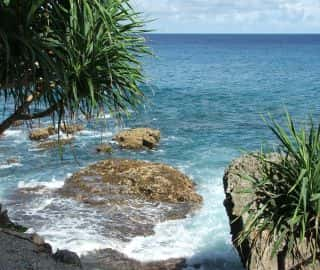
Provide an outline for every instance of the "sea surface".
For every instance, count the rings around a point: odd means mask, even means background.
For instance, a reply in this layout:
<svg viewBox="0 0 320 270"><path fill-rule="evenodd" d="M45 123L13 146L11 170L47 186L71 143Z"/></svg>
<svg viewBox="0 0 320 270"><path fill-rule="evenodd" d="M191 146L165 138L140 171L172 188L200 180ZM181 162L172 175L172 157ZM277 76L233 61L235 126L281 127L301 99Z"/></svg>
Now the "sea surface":
<svg viewBox="0 0 320 270"><path fill-rule="evenodd" d="M147 81L143 88L147 97L145 105L119 128L107 113L103 119L90 122L84 131L78 134L71 149L66 146L63 155L57 150L40 151L34 142L28 141L28 127L8 130L0 140L0 201L7 206L14 220L31 227L42 235L56 248L67 248L82 254L98 248L114 248L136 259L145 261L166 259L174 257L188 257L190 263L199 263L203 270L237 270L242 268L237 255L232 247L228 221L223 205L224 195L222 179L226 166L244 151L252 151L260 148L261 144L272 146L276 141L260 117L270 112L279 121L287 109L301 125L311 114L317 121L320 115L320 35L171 35L153 34L146 37L155 56L143 60ZM116 146L113 156L163 162L178 168L192 178L197 185L197 190L204 198L203 208L184 220L164 222L157 225L153 236L137 237L124 241L110 231L104 233L98 213L72 201L53 196L46 192L23 198L16 195L19 188L34 187L40 184L51 190L62 186L68 175L91 163L109 157L95 154L95 145L101 142L108 142L120 128L146 126L161 129L162 141L156 150L139 152L119 150ZM9 158L15 158L16 162L12 164L5 162Z"/></svg>

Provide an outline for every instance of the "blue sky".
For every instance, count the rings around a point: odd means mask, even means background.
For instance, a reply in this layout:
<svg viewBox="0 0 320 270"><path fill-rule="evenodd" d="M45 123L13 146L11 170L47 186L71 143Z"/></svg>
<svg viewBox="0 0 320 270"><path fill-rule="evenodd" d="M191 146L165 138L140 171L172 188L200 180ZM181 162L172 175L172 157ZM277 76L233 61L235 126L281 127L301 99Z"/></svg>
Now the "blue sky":
<svg viewBox="0 0 320 270"><path fill-rule="evenodd" d="M166 33L320 33L320 0L131 0L136 8L136 9L145 13L145 17L149 19L157 19L148 26L157 32Z"/></svg>

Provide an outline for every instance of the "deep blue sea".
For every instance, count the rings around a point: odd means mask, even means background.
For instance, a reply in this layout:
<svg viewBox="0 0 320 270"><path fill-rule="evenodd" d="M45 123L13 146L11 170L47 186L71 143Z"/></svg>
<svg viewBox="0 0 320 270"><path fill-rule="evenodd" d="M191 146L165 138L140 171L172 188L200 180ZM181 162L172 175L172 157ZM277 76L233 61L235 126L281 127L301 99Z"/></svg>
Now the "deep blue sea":
<svg viewBox="0 0 320 270"><path fill-rule="evenodd" d="M270 113L277 119L281 120L286 109L302 124L311 115L318 120L320 112L320 35L171 35L153 34L146 37L155 56L144 60L147 83L143 87L148 98L143 108L124 123L124 127L148 126L161 129L162 135L161 145L154 151L138 152L115 150L114 157L126 157L167 163L178 168L192 178L197 184L197 190L204 198L204 205L196 214L184 220L167 222L156 225L154 236L133 238L127 243L101 232L97 215L72 201L40 193L31 200L16 200L14 195L18 188L35 186L41 183L51 189L61 186L69 174L95 161L106 158L95 153L94 146L101 141L109 141L118 129L107 114L103 128L95 126L95 122L88 124L87 128L77 136L72 152L66 148L62 161L58 151L38 151L35 143L28 141L28 128L8 130L0 142L0 200L6 204L15 220L32 227L52 243L54 247L67 248L82 253L98 248L112 247L134 258L146 261L180 257L188 257L192 263L201 263L202 269L231 270L243 269L231 243L228 221L223 205L224 195L222 181L224 170L230 161L244 152L259 149L261 144L274 145L275 139L262 121L261 116ZM9 165L5 162L6 158L16 158L19 162Z"/></svg>

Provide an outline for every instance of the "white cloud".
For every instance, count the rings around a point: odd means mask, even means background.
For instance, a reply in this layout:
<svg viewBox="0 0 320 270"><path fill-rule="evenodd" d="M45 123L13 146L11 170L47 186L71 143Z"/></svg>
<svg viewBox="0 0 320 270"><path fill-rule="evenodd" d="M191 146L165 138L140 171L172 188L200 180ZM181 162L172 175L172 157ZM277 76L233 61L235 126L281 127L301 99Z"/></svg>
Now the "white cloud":
<svg viewBox="0 0 320 270"><path fill-rule="evenodd" d="M320 28L320 0L221 0L131 0L137 9L144 12L148 18L155 18L156 22L152 24L152 28L156 28L158 32L319 32Z"/></svg>

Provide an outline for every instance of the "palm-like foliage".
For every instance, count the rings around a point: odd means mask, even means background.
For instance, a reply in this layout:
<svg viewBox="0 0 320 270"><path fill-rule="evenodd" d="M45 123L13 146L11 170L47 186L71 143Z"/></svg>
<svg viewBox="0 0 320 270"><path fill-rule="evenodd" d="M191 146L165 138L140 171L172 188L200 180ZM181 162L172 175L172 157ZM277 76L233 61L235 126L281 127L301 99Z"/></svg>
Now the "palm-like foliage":
<svg viewBox="0 0 320 270"><path fill-rule="evenodd" d="M80 112L91 118L102 110L118 114L127 111L128 107L137 107L143 96L139 86L144 79L140 62L143 55L150 53L145 45L145 41L141 34L144 32L144 22L139 19L139 14L132 9L127 0L29 0L23 1L15 0L5 1L1 0L0 5L0 84L2 97L13 100L16 108L14 114L8 120L23 120L55 114L60 118Z"/></svg>
<svg viewBox="0 0 320 270"><path fill-rule="evenodd" d="M279 140L280 144L279 149L279 161L270 161L267 155L263 154L257 157L261 160L263 167L262 178L251 178L253 186L252 193L254 200L245 208L249 213L243 230L239 238L240 243L247 239L254 237L252 241L254 245L256 240L266 237L273 248L272 257L282 251L293 254L297 259L304 260L306 256L312 255L313 263L315 263L320 246L319 224L320 220L320 125L316 126L311 120L307 128L297 129L289 114L287 114L288 129L284 129L272 117L268 123L269 127Z"/></svg>

